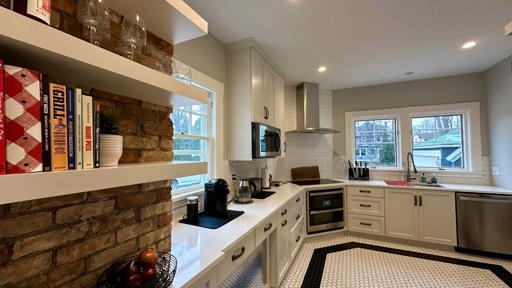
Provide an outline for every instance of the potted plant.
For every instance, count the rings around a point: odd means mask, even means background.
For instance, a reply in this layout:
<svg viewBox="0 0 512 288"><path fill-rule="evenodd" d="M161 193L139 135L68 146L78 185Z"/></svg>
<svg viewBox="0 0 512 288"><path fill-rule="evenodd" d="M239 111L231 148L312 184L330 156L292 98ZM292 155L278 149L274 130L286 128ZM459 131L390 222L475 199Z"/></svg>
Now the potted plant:
<svg viewBox="0 0 512 288"><path fill-rule="evenodd" d="M118 120L115 115L110 112L101 109L100 114L99 124L100 128L100 167L106 167L117 166L123 150L123 140L122 135L118 135Z"/></svg>

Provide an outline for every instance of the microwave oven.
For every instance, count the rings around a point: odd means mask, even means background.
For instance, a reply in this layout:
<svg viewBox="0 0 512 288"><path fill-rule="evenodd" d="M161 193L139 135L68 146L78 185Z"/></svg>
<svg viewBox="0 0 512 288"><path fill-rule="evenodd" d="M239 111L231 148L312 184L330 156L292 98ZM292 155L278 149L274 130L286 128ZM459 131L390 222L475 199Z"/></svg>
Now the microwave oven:
<svg viewBox="0 0 512 288"><path fill-rule="evenodd" d="M281 155L281 135L280 129L273 127L260 123L252 122L252 158L269 158L276 157Z"/></svg>

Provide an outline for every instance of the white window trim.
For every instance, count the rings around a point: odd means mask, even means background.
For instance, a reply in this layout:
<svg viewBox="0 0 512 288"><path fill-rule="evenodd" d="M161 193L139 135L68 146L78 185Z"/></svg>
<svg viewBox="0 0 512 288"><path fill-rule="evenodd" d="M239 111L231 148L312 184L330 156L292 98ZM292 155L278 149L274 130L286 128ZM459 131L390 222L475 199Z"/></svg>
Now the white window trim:
<svg viewBox="0 0 512 288"><path fill-rule="evenodd" d="M201 72L189 66L189 67L191 71L191 81L213 92L214 92L214 99L211 99L211 109L212 115L208 119L207 125L211 127L210 156L211 161L208 164L208 173L211 178L218 178L222 173L222 163L225 158L224 155L224 121L223 117L224 113L224 84ZM193 187L178 190L180 193L172 196L172 201L180 202L184 201L186 197L193 195L200 195L204 193L203 187ZM175 58L176 65L184 66L188 66ZM176 206L177 207L181 206L178 202Z"/></svg>
<svg viewBox="0 0 512 288"><path fill-rule="evenodd" d="M480 104L476 102L409 107L363 111L345 112L346 150L347 159L355 160L354 125L354 121L375 118L388 118L393 117L397 119L397 154L398 168L379 168L375 170L387 171L391 173L405 170L406 165L405 161L407 152L412 150L411 127L411 117L426 116L434 116L452 114L462 114L464 119L463 124L463 128L464 154L471 157L465 157L465 162L464 169L449 169L443 170L422 168L422 171L430 171L445 175L482 175L483 171L481 141L480 111Z"/></svg>

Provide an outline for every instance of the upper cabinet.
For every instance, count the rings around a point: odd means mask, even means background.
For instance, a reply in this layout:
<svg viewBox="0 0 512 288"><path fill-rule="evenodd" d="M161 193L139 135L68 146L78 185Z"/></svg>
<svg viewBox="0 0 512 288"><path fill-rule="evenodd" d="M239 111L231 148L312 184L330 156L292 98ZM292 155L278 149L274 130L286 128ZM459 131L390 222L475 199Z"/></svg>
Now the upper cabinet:
<svg viewBox="0 0 512 288"><path fill-rule="evenodd" d="M279 74L260 53L261 49L255 43L254 46L232 47L228 47L228 81L229 99L228 103L229 119L228 123L229 145L229 160L252 160L252 145L251 122L258 122L263 124L281 129L281 152L284 153L284 81Z"/></svg>

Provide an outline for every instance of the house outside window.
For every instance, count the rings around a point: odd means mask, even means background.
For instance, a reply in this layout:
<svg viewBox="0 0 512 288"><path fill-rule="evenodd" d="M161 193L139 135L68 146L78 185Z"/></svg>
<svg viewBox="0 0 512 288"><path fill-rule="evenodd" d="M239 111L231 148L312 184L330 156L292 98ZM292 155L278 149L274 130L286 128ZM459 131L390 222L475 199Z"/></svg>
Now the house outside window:
<svg viewBox="0 0 512 288"><path fill-rule="evenodd" d="M454 114L452 115L426 116L420 117L412 117L411 121L412 133L412 150L416 166L424 168L438 168L443 169L454 168L463 169L465 161L463 134L463 114Z"/></svg>
<svg viewBox="0 0 512 288"><path fill-rule="evenodd" d="M392 118L377 118L375 119L367 119L354 121L356 161L368 162L371 167L397 167L397 148L396 141L397 137L396 132L396 119Z"/></svg>

